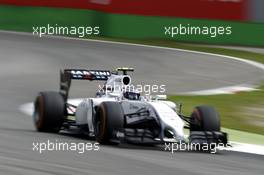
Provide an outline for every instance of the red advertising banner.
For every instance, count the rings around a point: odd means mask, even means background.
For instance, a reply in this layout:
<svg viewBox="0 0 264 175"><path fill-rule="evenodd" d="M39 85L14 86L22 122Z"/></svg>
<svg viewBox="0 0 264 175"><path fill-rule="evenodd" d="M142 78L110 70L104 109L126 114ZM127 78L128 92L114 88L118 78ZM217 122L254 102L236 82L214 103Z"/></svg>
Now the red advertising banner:
<svg viewBox="0 0 264 175"><path fill-rule="evenodd" d="M21 6L41 6L54 7L75 8L97 10L113 13L126 14L146 15L151 16L165 16L169 17L190 18L218 19L225 20L234 20L243 21L248 19L248 14L249 0L0 0L0 4L5 4Z"/></svg>

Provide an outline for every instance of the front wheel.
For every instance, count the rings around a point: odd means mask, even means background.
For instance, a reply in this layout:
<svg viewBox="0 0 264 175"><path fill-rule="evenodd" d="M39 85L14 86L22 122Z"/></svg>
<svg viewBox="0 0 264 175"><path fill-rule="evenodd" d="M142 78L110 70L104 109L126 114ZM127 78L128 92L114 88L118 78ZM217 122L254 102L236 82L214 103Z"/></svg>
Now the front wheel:
<svg viewBox="0 0 264 175"><path fill-rule="evenodd" d="M220 131L220 117L218 113L213 107L207 106L200 106L196 107L191 115L190 130L191 131Z"/></svg>
<svg viewBox="0 0 264 175"><path fill-rule="evenodd" d="M102 102L98 108L96 114L94 123L95 127L95 136L97 141L101 144L108 144L112 141L110 141L114 136L114 132L116 132L124 127L124 115L123 110L120 103L116 102Z"/></svg>

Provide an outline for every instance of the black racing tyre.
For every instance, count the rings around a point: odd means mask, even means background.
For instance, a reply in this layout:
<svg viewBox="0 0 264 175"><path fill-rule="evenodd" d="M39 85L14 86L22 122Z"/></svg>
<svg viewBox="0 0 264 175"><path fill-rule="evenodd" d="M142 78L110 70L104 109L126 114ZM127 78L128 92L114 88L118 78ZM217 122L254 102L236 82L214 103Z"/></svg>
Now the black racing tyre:
<svg viewBox="0 0 264 175"><path fill-rule="evenodd" d="M108 144L112 141L109 140L113 137L114 131L116 131L124 127L124 113L120 103L116 102L112 102L110 101L108 102L103 102L98 106L94 122L95 133L96 141L100 143L101 144Z"/></svg>
<svg viewBox="0 0 264 175"><path fill-rule="evenodd" d="M220 131L220 117L218 113L213 107L207 106L199 106L197 107L196 107L191 115L191 119L190 117L191 122L190 127L190 131Z"/></svg>
<svg viewBox="0 0 264 175"><path fill-rule="evenodd" d="M33 118L34 124L37 130L37 131L42 132L55 132L53 133L59 132L63 123L65 114L65 104L64 100L62 96L59 92L40 92L35 101Z"/></svg>

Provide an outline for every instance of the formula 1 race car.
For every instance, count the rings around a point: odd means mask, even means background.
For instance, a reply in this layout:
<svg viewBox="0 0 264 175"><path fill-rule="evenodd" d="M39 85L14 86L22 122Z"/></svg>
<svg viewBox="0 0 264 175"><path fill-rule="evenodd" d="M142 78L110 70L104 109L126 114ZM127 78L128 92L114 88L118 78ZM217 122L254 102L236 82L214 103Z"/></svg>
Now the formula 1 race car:
<svg viewBox="0 0 264 175"><path fill-rule="evenodd" d="M227 144L227 134L220 131L220 119L218 114L213 107L205 106L197 106L189 117L182 114L180 105L165 100L165 96L158 95L152 98L142 95L136 91L128 88L131 83L131 77L127 74L135 69L129 68L119 68L115 71L101 70L90 70L70 69L62 70L60 74L60 92L40 92L35 101L33 118L36 129L41 132L58 132L62 130L66 131L75 128L91 137L95 137L100 144L119 143L123 142L130 143L146 143L151 144L173 142L177 143L181 142L196 143L220 143ZM69 91L72 80L76 80L105 81L104 87L97 91L94 98L86 98L78 102L78 105L74 105L68 102ZM184 132L184 128L190 129L190 135L185 137ZM122 88L113 88L117 86Z"/></svg>

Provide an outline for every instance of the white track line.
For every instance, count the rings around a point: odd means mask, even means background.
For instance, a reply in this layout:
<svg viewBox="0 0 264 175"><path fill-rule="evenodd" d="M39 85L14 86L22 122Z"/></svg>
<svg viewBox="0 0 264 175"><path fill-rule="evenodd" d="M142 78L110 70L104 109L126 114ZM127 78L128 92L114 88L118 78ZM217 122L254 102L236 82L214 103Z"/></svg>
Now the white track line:
<svg viewBox="0 0 264 175"><path fill-rule="evenodd" d="M253 154L264 155L264 146L260 145L250 144L246 143L232 142L231 140L230 144L231 142L232 147L223 148L223 150L239 152L248 153Z"/></svg>
<svg viewBox="0 0 264 175"><path fill-rule="evenodd" d="M216 95L231 94L235 94L241 92L248 92L258 90L257 87L250 85L239 85L235 86L230 86L218 88L205 90L196 91L188 92L184 92L179 94L186 95L191 95L189 96L196 95Z"/></svg>

